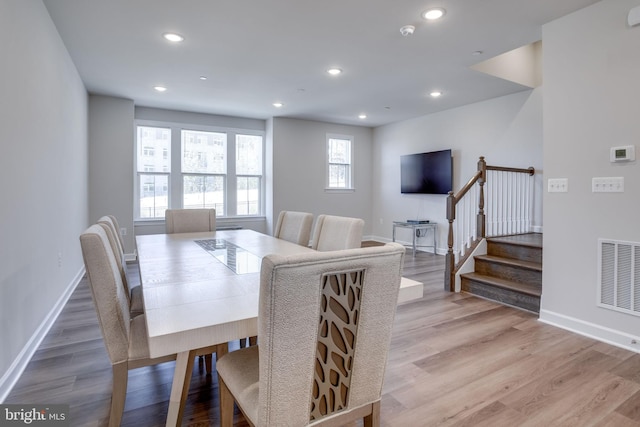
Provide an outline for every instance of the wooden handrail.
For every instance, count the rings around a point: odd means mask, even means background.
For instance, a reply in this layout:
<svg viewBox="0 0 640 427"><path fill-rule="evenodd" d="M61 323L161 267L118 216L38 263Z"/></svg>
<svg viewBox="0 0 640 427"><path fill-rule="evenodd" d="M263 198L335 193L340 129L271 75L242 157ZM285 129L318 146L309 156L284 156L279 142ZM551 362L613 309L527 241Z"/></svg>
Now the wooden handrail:
<svg viewBox="0 0 640 427"><path fill-rule="evenodd" d="M484 209L485 202L484 187L487 176L487 170L520 173L525 173L531 176L535 175L535 169L531 167L525 169L499 166L490 166L486 165L485 157L480 156L477 166L477 171L461 189L455 195L452 191L448 193L446 214L449 225L448 232L448 247L445 259L445 290L455 291L455 275L456 271L455 256L453 251L454 241L453 223L456 217L456 206L473 186L477 183L479 187L478 211L476 218L477 239L474 246L482 239L486 237L486 219ZM469 256L470 250L465 258Z"/></svg>
<svg viewBox="0 0 640 427"><path fill-rule="evenodd" d="M531 176L535 175L535 168L531 167L525 169L521 168L502 167L500 166L491 166L487 165L485 170L500 171L508 172L521 173L525 173Z"/></svg>
<svg viewBox="0 0 640 427"><path fill-rule="evenodd" d="M461 189L454 195L453 195L456 204L461 200L464 196L475 184L482 175L482 171L477 171L462 189ZM453 192L448 193L453 194Z"/></svg>

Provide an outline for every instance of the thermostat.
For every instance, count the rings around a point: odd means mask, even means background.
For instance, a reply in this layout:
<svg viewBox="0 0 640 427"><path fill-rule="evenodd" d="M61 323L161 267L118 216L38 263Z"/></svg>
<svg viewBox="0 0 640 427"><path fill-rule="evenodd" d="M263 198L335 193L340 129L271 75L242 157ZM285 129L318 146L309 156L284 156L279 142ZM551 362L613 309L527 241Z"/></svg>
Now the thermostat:
<svg viewBox="0 0 640 427"><path fill-rule="evenodd" d="M632 145L628 146L611 147L610 151L610 161L612 162L635 161L635 147Z"/></svg>

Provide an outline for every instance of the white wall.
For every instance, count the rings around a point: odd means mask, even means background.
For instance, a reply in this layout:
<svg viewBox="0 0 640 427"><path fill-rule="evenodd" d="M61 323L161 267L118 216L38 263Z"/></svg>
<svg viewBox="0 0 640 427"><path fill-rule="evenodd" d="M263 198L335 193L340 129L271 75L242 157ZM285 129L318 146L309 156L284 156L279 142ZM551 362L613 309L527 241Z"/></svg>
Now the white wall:
<svg viewBox="0 0 640 427"><path fill-rule="evenodd" d="M536 170L536 209L534 213L533 223L537 228L542 226L541 190L542 182L542 89L538 88L421 117L377 128L374 132L373 179L373 234L381 240L390 240L392 233L392 221L421 218L439 223L438 252L444 254L447 247L446 195L412 195L400 193L400 155L448 149L452 149L454 158L454 191L459 190L477 170L477 162L480 156L485 156L488 165L526 168L532 165ZM408 230L398 230L398 240L409 241L410 237Z"/></svg>
<svg viewBox="0 0 640 427"><path fill-rule="evenodd" d="M303 211L313 213L316 217L321 214L357 217L365 220L364 235L370 235L372 230L371 211L372 189L372 129L364 127L350 126L303 120L282 118L275 118L269 121L271 144L269 157L273 159L273 175L272 180L273 204L272 219L267 213L269 234L274 230L273 217L277 218L278 213L283 210ZM353 162L355 191L338 193L326 191L326 134L350 135L354 137L354 145Z"/></svg>
<svg viewBox="0 0 640 427"><path fill-rule="evenodd" d="M597 238L606 238L640 242L638 220L640 209L640 166L637 161L629 164L613 164L609 162L609 149L613 146L634 144L637 151L640 147L640 53L640 27L628 28L626 24L627 11L640 4L640 0L605 0L543 26L544 118L544 152L545 178L569 178L569 192L544 194L545 239L541 320L552 323L623 346L639 349L629 343L640 336L640 318L597 307ZM591 193L591 178L610 176L624 177L625 193Z"/></svg>
<svg viewBox="0 0 640 427"><path fill-rule="evenodd" d="M87 175L87 94L76 70L44 6L41 1L3 0L0 4L0 55L2 61L0 72L0 198L0 355L0 403L32 354L79 279L83 264L78 237L88 224Z"/></svg>

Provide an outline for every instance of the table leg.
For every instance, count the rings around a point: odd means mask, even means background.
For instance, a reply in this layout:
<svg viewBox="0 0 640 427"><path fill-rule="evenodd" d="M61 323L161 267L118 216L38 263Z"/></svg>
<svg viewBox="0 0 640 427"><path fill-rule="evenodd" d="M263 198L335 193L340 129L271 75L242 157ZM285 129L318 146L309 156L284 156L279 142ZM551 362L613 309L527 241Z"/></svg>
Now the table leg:
<svg viewBox="0 0 640 427"><path fill-rule="evenodd" d="M412 234L413 252L413 256L415 259L416 251L416 239L417 229L414 227L412 227Z"/></svg>
<svg viewBox="0 0 640 427"><path fill-rule="evenodd" d="M176 361L167 417L166 426L181 426L185 401L188 394L195 355L196 351L185 351L177 354Z"/></svg>

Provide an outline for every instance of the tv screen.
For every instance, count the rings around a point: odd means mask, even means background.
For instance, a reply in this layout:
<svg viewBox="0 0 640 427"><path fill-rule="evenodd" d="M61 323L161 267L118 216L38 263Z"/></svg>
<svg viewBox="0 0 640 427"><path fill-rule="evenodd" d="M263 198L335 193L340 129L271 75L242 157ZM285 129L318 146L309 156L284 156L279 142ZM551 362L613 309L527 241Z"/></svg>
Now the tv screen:
<svg viewBox="0 0 640 427"><path fill-rule="evenodd" d="M438 151L406 155L401 155L401 193L440 194L446 194L453 189L453 162L451 149Z"/></svg>

